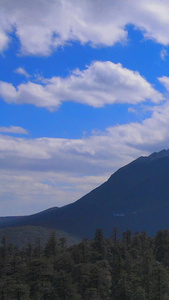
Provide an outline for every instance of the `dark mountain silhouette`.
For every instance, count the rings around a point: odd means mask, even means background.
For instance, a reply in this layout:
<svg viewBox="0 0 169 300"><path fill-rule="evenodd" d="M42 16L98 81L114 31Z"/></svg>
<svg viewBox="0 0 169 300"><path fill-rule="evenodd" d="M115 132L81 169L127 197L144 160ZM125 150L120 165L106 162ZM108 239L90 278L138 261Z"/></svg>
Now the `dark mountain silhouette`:
<svg viewBox="0 0 169 300"><path fill-rule="evenodd" d="M111 234L113 227L117 226L120 232L125 231L128 227L133 231L146 231L153 236L157 230L169 228L169 150L164 150L158 153L154 153L147 157L141 157L121 168L110 177L106 182L77 201L73 203L60 208L53 208L43 212L29 216L13 220L9 225L16 226L33 225L59 229L81 237L93 237L96 228L102 228L107 236ZM6 227L1 220L0 227Z"/></svg>

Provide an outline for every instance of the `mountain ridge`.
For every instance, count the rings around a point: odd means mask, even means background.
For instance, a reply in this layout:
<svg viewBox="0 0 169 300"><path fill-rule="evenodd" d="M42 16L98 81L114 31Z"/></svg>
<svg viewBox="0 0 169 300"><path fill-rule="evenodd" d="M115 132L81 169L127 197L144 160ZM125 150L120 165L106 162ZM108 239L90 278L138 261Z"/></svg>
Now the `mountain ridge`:
<svg viewBox="0 0 169 300"><path fill-rule="evenodd" d="M108 180L98 187L82 197L75 202L59 208L54 208L32 215L21 218L12 222L10 226L42 226L48 228L53 228L73 234L80 237L93 237L96 228L100 227L104 230L106 235L110 235L114 226L118 227L120 232L125 231L128 227L133 231L146 231L150 234L155 234L157 230L169 228L169 150L163 150L159 152L155 152L148 156L143 156L122 167L110 176ZM0 221L0 229L3 225Z"/></svg>

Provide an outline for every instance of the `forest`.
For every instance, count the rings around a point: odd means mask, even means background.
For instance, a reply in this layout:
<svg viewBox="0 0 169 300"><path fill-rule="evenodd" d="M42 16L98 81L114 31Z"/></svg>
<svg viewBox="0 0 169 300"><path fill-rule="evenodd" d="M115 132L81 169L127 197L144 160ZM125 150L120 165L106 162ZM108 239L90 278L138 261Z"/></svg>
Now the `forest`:
<svg viewBox="0 0 169 300"><path fill-rule="evenodd" d="M98 228L92 240L84 239L79 243L72 246L67 247L65 238L57 238L54 232L43 247L39 238L34 245L29 243L24 249L19 249L16 245L9 244L5 235L2 239L2 244L0 248L0 300L107 300L169 300L169 230L158 231L154 237L150 237L144 232L137 232L133 235L129 229L119 237L117 228L112 229L112 234L110 238L105 238L102 229Z"/></svg>

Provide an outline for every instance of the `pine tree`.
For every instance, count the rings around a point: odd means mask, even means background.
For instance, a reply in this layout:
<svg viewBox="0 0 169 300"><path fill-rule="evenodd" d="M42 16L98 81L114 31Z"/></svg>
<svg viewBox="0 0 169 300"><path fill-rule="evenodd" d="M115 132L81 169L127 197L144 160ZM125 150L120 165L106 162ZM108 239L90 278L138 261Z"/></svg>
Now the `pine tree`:
<svg viewBox="0 0 169 300"><path fill-rule="evenodd" d="M44 252L45 250L45 255L48 257L54 258L56 255L58 251L58 245L56 236L55 232L52 232L50 237L46 244L45 248Z"/></svg>

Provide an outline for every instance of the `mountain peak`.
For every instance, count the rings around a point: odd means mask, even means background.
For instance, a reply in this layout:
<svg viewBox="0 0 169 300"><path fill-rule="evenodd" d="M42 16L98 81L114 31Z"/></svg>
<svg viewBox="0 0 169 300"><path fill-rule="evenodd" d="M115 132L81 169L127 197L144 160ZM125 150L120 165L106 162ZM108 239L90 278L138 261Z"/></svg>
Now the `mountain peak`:
<svg viewBox="0 0 169 300"><path fill-rule="evenodd" d="M156 160L164 157L169 157L169 148L168 150L164 149L164 150L159 151L161 152L155 152L148 156L148 158L152 160Z"/></svg>

